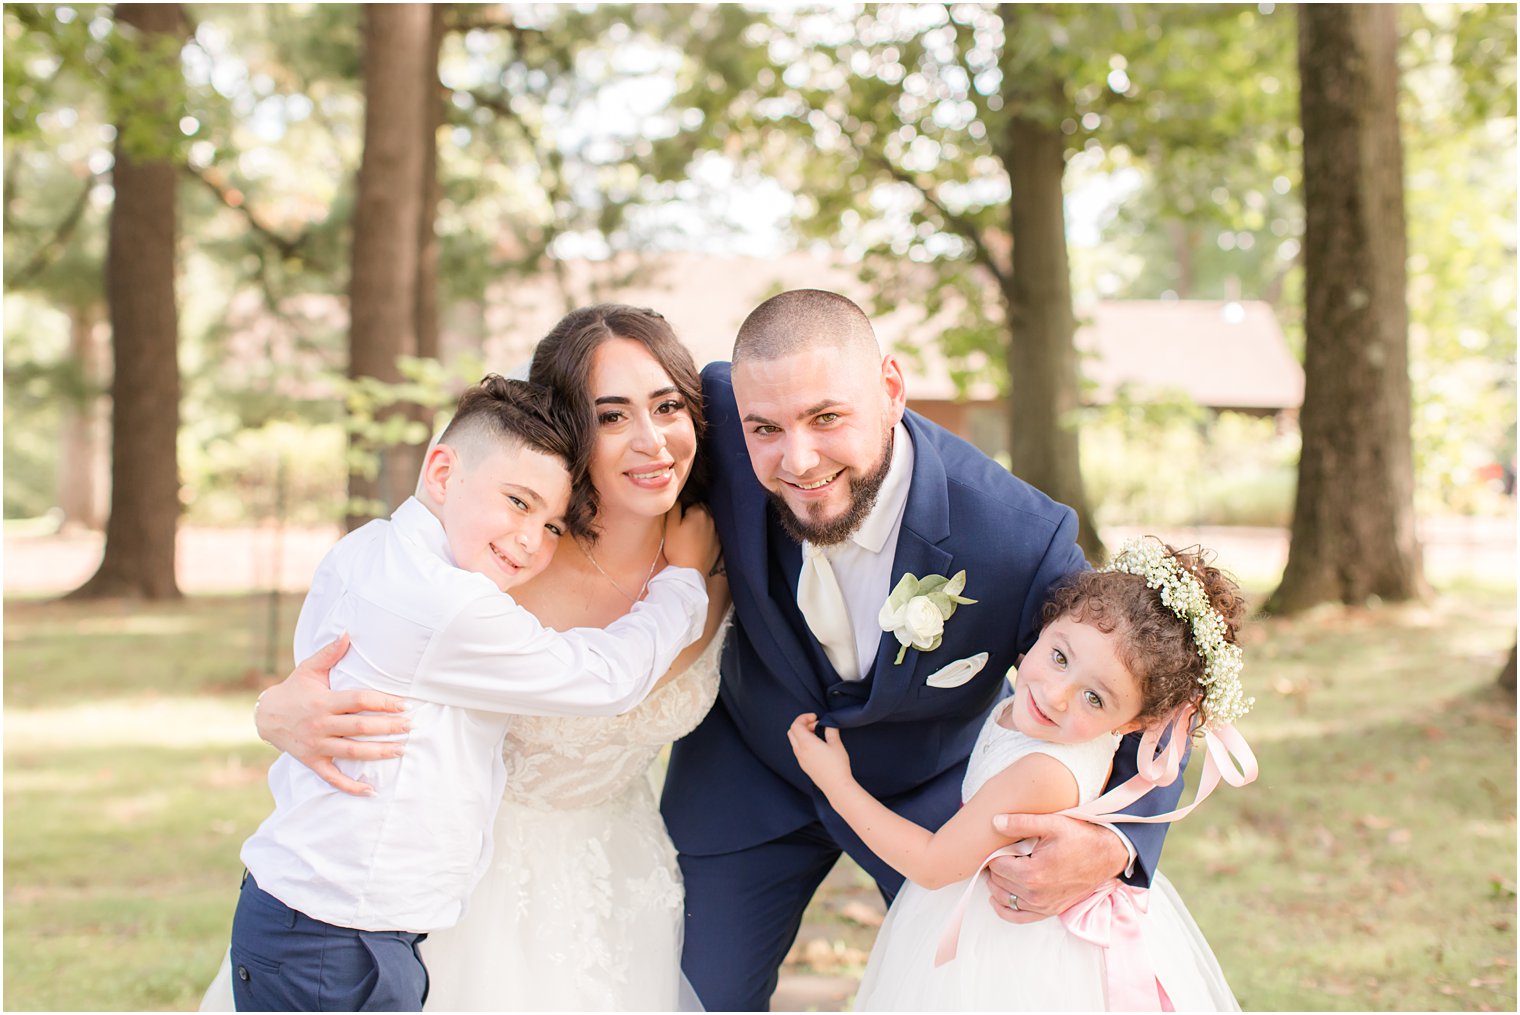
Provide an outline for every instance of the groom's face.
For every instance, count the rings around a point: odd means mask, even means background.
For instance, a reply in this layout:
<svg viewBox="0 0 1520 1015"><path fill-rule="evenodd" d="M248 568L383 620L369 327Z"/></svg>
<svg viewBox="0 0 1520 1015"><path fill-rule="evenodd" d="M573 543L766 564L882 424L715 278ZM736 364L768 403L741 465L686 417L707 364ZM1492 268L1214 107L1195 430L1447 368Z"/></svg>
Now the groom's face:
<svg viewBox="0 0 1520 1015"><path fill-rule="evenodd" d="M872 351L824 344L774 359L745 359L735 366L731 377L751 463L757 477L782 510L782 520L794 537L825 545L846 540L870 510L890 462L891 435L904 410L905 394L900 369L894 356L878 361Z"/></svg>

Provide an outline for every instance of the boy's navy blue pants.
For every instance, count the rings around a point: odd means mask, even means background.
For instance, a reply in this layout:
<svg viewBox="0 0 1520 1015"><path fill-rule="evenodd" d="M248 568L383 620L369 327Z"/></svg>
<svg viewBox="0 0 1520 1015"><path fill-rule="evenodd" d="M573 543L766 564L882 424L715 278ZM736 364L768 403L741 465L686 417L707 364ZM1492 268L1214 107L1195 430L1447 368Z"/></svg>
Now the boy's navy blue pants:
<svg viewBox="0 0 1520 1015"><path fill-rule="evenodd" d="M232 927L231 958L235 1007L240 1011L420 1011L428 991L428 976L416 947L426 934L388 931L364 931L330 925L303 915L260 889L251 875L245 874Z"/></svg>

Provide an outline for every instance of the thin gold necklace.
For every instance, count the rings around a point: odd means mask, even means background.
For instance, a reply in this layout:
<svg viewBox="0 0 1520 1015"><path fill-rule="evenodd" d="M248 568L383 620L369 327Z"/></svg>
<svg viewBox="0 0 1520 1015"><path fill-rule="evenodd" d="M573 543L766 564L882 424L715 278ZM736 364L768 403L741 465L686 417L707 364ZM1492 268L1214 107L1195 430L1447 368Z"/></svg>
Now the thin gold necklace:
<svg viewBox="0 0 1520 1015"><path fill-rule="evenodd" d="M620 595L629 600L630 604L636 604L646 593L665 545L665 537L662 532L659 546L637 597L628 594L597 561L591 553L587 544L583 542L579 544L582 551L598 572L602 574Z"/></svg>

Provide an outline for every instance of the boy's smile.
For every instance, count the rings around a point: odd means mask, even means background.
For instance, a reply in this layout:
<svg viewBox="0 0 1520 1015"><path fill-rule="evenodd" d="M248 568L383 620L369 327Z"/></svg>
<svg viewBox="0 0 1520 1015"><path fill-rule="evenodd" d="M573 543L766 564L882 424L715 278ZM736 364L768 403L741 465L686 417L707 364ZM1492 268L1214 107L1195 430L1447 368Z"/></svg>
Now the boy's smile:
<svg viewBox="0 0 1520 1015"><path fill-rule="evenodd" d="M443 488L438 511L456 566L486 576L505 592L537 576L548 564L566 525L564 518L570 494L569 474L560 459L523 446L505 446L489 452L476 463L461 460L452 448L441 447L433 452L446 451L454 458L442 478Z"/></svg>

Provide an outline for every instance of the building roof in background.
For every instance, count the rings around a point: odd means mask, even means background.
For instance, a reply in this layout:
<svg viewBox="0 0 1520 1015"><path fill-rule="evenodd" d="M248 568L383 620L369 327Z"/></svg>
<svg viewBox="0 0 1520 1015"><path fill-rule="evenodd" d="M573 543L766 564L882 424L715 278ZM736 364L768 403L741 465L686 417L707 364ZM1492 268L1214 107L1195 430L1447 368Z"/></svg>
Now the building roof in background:
<svg viewBox="0 0 1520 1015"><path fill-rule="evenodd" d="M854 269L802 252L775 258L741 258L672 253L636 261L562 263L564 287L547 275L501 284L491 296L484 326L488 361L499 370L527 361L533 345L568 308L562 291L655 308L667 318L700 365L729 357L733 338L746 314L767 296L791 288L828 288L867 306L871 294ZM1079 311L1078 345L1092 400L1107 403L1122 386L1140 399L1183 394L1202 406L1277 410L1298 406L1302 401L1303 370L1291 354L1270 306L1259 301L1107 301ZM906 354L910 400L957 400L957 389L948 364L931 339L937 332L936 322L927 322L909 297L901 309L872 318L881 344ZM995 400L994 384L982 379L968 386L968 401Z"/></svg>
<svg viewBox="0 0 1520 1015"><path fill-rule="evenodd" d="M1121 386L1130 386L1138 398L1170 391L1184 393L1196 404L1217 408L1266 409L1297 408L1303 400L1303 369L1290 351L1271 306L1261 301L1128 300L1100 302L1078 313L1083 322L1076 339L1083 356L1083 376L1097 386L1092 401L1108 403Z"/></svg>

